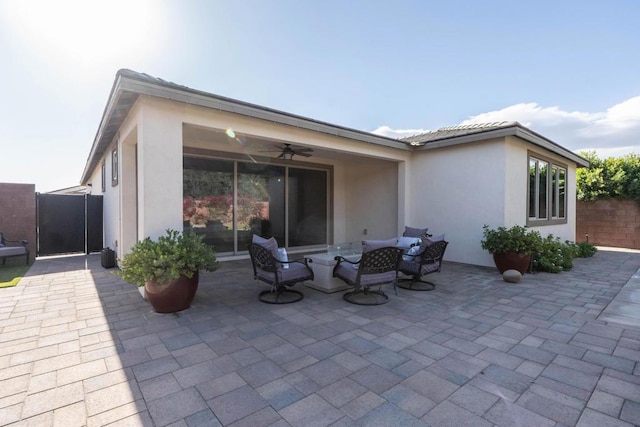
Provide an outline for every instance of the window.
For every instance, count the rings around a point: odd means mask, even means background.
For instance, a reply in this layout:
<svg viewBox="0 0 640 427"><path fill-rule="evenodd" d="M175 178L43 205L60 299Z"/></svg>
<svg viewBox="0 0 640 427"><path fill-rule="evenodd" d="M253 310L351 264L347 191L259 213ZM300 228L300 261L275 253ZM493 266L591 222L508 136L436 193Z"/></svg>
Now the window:
<svg viewBox="0 0 640 427"><path fill-rule="evenodd" d="M104 193L106 190L106 160L103 160L101 168L101 191Z"/></svg>
<svg viewBox="0 0 640 427"><path fill-rule="evenodd" d="M112 186L116 186L118 183L118 151L116 147L112 152L111 161L112 159Z"/></svg>
<svg viewBox="0 0 640 427"><path fill-rule="evenodd" d="M566 192L566 185L567 167L553 162L553 161L537 155L530 153L528 162L529 168L528 203L528 221L527 225L538 225L566 223L566 207L567 203Z"/></svg>

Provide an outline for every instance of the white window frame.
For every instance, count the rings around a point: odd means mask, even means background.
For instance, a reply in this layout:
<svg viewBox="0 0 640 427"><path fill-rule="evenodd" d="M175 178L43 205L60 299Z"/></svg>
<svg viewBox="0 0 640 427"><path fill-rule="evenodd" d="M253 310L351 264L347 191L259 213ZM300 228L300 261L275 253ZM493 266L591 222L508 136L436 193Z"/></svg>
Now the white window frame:
<svg viewBox="0 0 640 427"><path fill-rule="evenodd" d="M529 151L527 158L527 226L539 226L561 224L567 224L568 188L568 169L567 165L538 154ZM546 217L540 216L540 165L547 165L546 188L546 209L544 209ZM532 162L535 162L534 185L531 185L531 170ZM564 188L563 197L561 197L561 176L564 172ZM532 205L531 207L532 200L535 205L533 208L534 216L530 216ZM534 196L531 195L532 187L535 192Z"/></svg>

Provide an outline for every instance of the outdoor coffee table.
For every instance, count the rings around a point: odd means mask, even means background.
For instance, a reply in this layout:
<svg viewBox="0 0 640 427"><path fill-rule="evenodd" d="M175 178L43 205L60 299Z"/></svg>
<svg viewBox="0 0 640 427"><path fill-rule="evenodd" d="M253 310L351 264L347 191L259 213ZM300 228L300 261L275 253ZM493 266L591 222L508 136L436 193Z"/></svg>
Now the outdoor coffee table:
<svg viewBox="0 0 640 427"><path fill-rule="evenodd" d="M321 254L306 255L313 261L309 265L312 269L314 273L314 281L305 281L305 285L314 289L327 293L332 293L351 288L344 281L332 277L333 269L337 262L333 259L339 255L351 261L356 261L360 259L362 255L358 254L343 255L332 253L319 253Z"/></svg>

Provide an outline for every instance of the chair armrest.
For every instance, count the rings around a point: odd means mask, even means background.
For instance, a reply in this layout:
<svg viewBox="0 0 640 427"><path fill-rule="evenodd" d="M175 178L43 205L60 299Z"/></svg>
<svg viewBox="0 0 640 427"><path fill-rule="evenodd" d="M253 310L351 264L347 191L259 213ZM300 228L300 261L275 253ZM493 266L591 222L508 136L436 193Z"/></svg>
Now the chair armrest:
<svg viewBox="0 0 640 427"><path fill-rule="evenodd" d="M351 264L356 264L360 263L361 259L361 258L356 261L351 261L348 259L342 256L337 256L333 258L335 259L334 260L338 262L338 264L344 261L345 262L347 262Z"/></svg>
<svg viewBox="0 0 640 427"><path fill-rule="evenodd" d="M275 257L273 257L276 262L284 264L299 263L303 263L305 264L310 263L313 261L311 259L304 257L290 260L286 261L282 261Z"/></svg>
<svg viewBox="0 0 640 427"><path fill-rule="evenodd" d="M28 241L26 240L22 240L20 241L16 240L12 240L4 238L5 239L3 239L5 243L12 243L19 244L26 247L28 245Z"/></svg>

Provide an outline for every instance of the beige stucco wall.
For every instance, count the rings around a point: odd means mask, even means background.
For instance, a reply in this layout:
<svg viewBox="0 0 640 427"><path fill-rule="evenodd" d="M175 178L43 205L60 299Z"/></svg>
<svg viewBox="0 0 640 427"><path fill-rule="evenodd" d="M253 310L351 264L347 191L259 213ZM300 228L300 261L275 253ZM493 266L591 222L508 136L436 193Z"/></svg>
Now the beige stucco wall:
<svg viewBox="0 0 640 427"><path fill-rule="evenodd" d="M492 265L491 257L480 249L483 224L501 224L504 220L505 204L504 200L505 170L506 152L501 139L492 141L417 151L411 164L411 177L412 185L411 198L413 205L407 225L415 227L428 227L431 234L444 234L449 243L445 258L451 261L483 265Z"/></svg>
<svg viewBox="0 0 640 427"><path fill-rule="evenodd" d="M397 163L378 160L366 160L348 165L341 186L346 198L344 219L346 228L344 241L358 242L364 239L388 239L397 236L398 222L398 167Z"/></svg>
<svg viewBox="0 0 640 427"><path fill-rule="evenodd" d="M160 236L168 228L182 229L182 160L184 147L254 156L263 160L269 155L261 152L266 144L288 143L314 148L313 156L302 161L310 165L331 165L333 170L331 241L338 242L389 238L400 234L404 225L427 228L434 234L445 233L450 244L445 259L452 261L489 266L494 265L491 256L479 247L484 223L492 226L525 224L528 174L527 151L533 146L515 137L499 138L493 140L411 152L400 149L361 142L289 126L194 106L141 96L125 121L107 153L107 187L105 193L105 244L114 247L118 241L120 257L140 238ZM538 227L543 235L550 233L569 240L575 240L575 165L540 148L533 151L568 165L568 224ZM119 185L111 188L111 149L119 143L120 160ZM100 188L100 167L92 175L94 195ZM224 132L228 128L234 129L239 140L228 138Z"/></svg>
<svg viewBox="0 0 640 427"><path fill-rule="evenodd" d="M314 156L303 160L306 164L333 165L333 235L329 237L335 242L356 241L366 238L385 238L394 236L405 219L397 216L406 194L399 194L398 186L399 176L405 169L397 166L410 158L410 152L360 142L221 112L140 96L106 155L108 181L105 195L105 245L115 246L117 241L120 257L139 239L149 236L156 238L168 228L182 229L182 152L184 147L265 157L258 149L232 140L224 134L224 129L231 128L248 141L257 138L270 143L286 142L315 148ZM111 150L117 144L119 148L119 186L110 186ZM185 127L196 126L206 130L203 137L184 136ZM100 182L99 168L92 174L92 181ZM365 227L369 234L362 234ZM368 187L366 180L374 184Z"/></svg>
<svg viewBox="0 0 640 427"><path fill-rule="evenodd" d="M103 242L104 246L115 250L118 257L119 255L118 250L119 236L120 204L119 199L120 195L119 190L119 186L112 186L112 162L111 155L112 151L117 145L117 137L114 140L105 153L88 181L91 185L91 195L103 195ZM105 162L105 170L106 174L105 181L105 188L102 192L102 162Z"/></svg>
<svg viewBox="0 0 640 427"><path fill-rule="evenodd" d="M535 227L543 236L553 234L567 240L575 240L575 165L543 149L533 149L531 145L516 137L506 137L483 142L460 145L416 152L411 165L413 171L411 175L414 185L411 196L414 205L408 225L419 227L429 227L429 232L435 234L444 233L450 244L447 249L445 260L479 265L494 266L492 257L480 247L483 224L491 227L525 225L527 220L528 162L528 149L568 166L567 175L568 218L566 224Z"/></svg>

